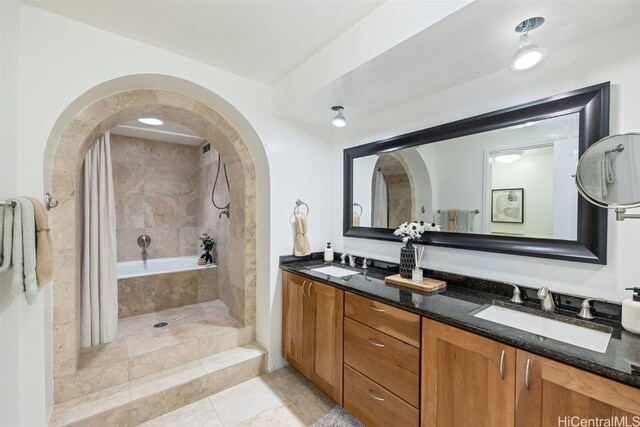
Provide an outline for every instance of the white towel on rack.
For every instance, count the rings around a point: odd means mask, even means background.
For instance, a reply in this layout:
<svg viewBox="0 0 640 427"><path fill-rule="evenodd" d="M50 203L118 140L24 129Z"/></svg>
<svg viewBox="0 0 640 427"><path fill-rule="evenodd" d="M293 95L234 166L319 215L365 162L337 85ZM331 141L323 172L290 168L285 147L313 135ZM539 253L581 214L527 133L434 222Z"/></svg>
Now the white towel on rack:
<svg viewBox="0 0 640 427"><path fill-rule="evenodd" d="M7 271L11 267L12 253L13 213L13 208L9 204L4 206L0 206L0 273Z"/></svg>
<svg viewBox="0 0 640 427"><path fill-rule="evenodd" d="M14 210L12 259L13 273L10 290L14 294L24 293L28 304L33 304L37 301L37 297L39 290L36 277L36 235L34 209L33 205L28 199L18 196Z"/></svg>

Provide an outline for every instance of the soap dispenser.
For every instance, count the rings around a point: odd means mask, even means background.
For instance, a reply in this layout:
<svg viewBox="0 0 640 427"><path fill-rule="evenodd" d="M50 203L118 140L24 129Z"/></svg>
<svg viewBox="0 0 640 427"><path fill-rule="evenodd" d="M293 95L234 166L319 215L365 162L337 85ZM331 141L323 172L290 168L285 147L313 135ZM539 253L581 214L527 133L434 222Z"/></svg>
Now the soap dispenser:
<svg viewBox="0 0 640 427"><path fill-rule="evenodd" d="M333 249L330 242L327 242L327 245L324 251L324 260L325 262L329 262L333 261L334 257L334 254Z"/></svg>
<svg viewBox="0 0 640 427"><path fill-rule="evenodd" d="M635 293L631 298L625 299L622 303L622 326L628 331L636 334L640 334L640 287L634 287L632 288L626 288L626 290L631 290Z"/></svg>

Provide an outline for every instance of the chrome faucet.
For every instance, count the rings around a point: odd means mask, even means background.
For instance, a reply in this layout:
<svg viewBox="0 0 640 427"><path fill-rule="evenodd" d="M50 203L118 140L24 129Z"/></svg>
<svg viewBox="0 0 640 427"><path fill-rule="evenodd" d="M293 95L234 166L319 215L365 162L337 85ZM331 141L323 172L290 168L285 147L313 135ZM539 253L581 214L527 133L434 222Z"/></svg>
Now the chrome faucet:
<svg viewBox="0 0 640 427"><path fill-rule="evenodd" d="M541 310L548 312L555 312L556 306L551 293L547 287L543 287L538 290L537 295L540 300L541 304Z"/></svg>
<svg viewBox="0 0 640 427"><path fill-rule="evenodd" d="M142 260L145 261L147 260L148 256L148 254L146 249L145 247L142 251Z"/></svg>
<svg viewBox="0 0 640 427"><path fill-rule="evenodd" d="M510 301L513 303L517 304L521 304L524 302L521 298L521 292L518 286L512 283L508 283L504 283L513 287L513 292L512 297Z"/></svg>
<svg viewBox="0 0 640 427"><path fill-rule="evenodd" d="M346 253L343 253L341 257L341 264L345 264L347 262L345 261L348 256L349 259L349 266L352 267L356 267L355 260L354 256L350 254Z"/></svg>
<svg viewBox="0 0 640 427"><path fill-rule="evenodd" d="M370 261L370 258L366 257L362 260L362 269L366 270L368 267L367 262Z"/></svg>
<svg viewBox="0 0 640 427"><path fill-rule="evenodd" d="M592 310L591 302L594 301L602 302L606 302L606 300L598 298L587 298L582 302L581 307L581 309L578 315L580 318L587 319L592 319L595 317L594 316L591 310Z"/></svg>

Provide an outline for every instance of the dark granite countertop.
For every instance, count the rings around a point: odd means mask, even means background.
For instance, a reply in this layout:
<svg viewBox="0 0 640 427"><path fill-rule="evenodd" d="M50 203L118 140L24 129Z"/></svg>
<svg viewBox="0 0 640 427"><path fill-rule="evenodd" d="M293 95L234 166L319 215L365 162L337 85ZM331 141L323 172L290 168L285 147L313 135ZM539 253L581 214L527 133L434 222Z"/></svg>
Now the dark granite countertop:
<svg viewBox="0 0 640 427"><path fill-rule="evenodd" d="M509 303L511 287L505 284L434 271L425 271L425 277L433 277L447 281L447 288L433 293L423 293L385 285L384 277L398 272L391 263L376 262L376 268L363 269L347 267L336 262L330 263L319 260L314 256L303 260L293 257L281 257L281 269L410 311L421 315L554 360L568 364L632 386L640 388L640 366L633 366L628 359L632 358L640 364L640 336L624 331L619 322L619 306L614 304L597 305L598 313L604 317L588 322L577 318L576 313L579 305L569 297L559 296L559 311L551 315L542 312L537 301L526 301L532 290L522 287L527 312L534 310L543 316L600 329L611 329L612 335L605 354L597 352L475 317L469 314L483 305L498 301L498 305L511 306L520 311L522 306ZM356 271L360 274L339 278L316 272L310 269L331 264Z"/></svg>

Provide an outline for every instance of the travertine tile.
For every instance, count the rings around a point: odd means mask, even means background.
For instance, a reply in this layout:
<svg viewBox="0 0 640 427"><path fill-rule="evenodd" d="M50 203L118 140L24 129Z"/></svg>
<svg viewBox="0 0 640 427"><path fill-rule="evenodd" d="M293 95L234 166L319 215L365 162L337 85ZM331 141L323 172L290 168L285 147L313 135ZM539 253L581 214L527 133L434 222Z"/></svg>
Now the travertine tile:
<svg viewBox="0 0 640 427"><path fill-rule="evenodd" d="M56 405L52 414L50 422L50 426L63 426L75 423L83 419L103 414L108 418L110 410L119 412L121 407L129 405L130 401L129 384L124 384L113 387Z"/></svg>
<svg viewBox="0 0 640 427"><path fill-rule="evenodd" d="M197 271L187 271L185 272L157 275L156 278L155 303L156 312L157 311L194 304L196 304L198 299L198 282Z"/></svg>
<svg viewBox="0 0 640 427"><path fill-rule="evenodd" d="M224 314L228 314L229 310L227 306L221 301L221 300L217 299L215 300L201 303L200 305L202 309L208 312L214 311L215 312L219 312Z"/></svg>
<svg viewBox="0 0 640 427"><path fill-rule="evenodd" d="M54 354L53 358L54 370L54 377L59 377L71 374L75 371L75 366L77 359L75 342L76 344L76 325L74 322L58 325L53 325L53 330Z"/></svg>
<svg viewBox="0 0 640 427"><path fill-rule="evenodd" d="M153 312L140 315L123 318L119 318L117 328L116 341L121 341L131 336L152 332L156 330L152 326L159 322L157 313Z"/></svg>
<svg viewBox="0 0 640 427"><path fill-rule="evenodd" d="M188 363L198 359L198 342L194 340L186 343L135 356L129 359L129 379L132 380L164 370Z"/></svg>
<svg viewBox="0 0 640 427"><path fill-rule="evenodd" d="M128 358L126 342L120 342L113 342L82 349L80 355L78 362L78 370L89 369L114 363Z"/></svg>
<svg viewBox="0 0 640 427"><path fill-rule="evenodd" d="M208 391L209 395L214 394L241 383L264 374L266 370L266 357L263 355L238 364L233 365L221 370L213 372L208 375Z"/></svg>
<svg viewBox="0 0 640 427"><path fill-rule="evenodd" d="M199 361L192 362L159 372L145 377L130 381L131 397L134 401L177 386L182 385L199 378L205 378L206 372L202 365Z"/></svg>
<svg viewBox="0 0 640 427"><path fill-rule="evenodd" d="M188 323L192 323L207 319L210 315L198 304L192 304L164 310L158 312L158 317L159 321L168 323L173 326Z"/></svg>
<svg viewBox="0 0 640 427"><path fill-rule="evenodd" d="M66 401L121 384L125 383L129 380L127 371L128 367L128 360L124 359L110 364L89 369L80 370L75 373L68 376L57 379L54 385L54 401L58 403Z"/></svg>
<svg viewBox="0 0 640 427"><path fill-rule="evenodd" d="M210 268L206 270L198 270L198 302L212 301L218 298L218 294L217 277L217 273L214 268Z"/></svg>
<svg viewBox="0 0 640 427"><path fill-rule="evenodd" d="M156 276L142 276L123 279L118 279L118 318L124 318L153 312L155 311L156 289Z"/></svg>
<svg viewBox="0 0 640 427"><path fill-rule="evenodd" d="M130 358L132 357L170 347L180 344L195 340L196 336L187 325L177 325L179 326L163 328L150 333L128 337L126 342Z"/></svg>
<svg viewBox="0 0 640 427"><path fill-rule="evenodd" d="M243 327L241 323L229 315L208 313L208 317L206 319L196 322L190 324L192 331L200 338L218 334L239 329Z"/></svg>
<svg viewBox="0 0 640 427"><path fill-rule="evenodd" d="M131 413L132 421L134 425L144 422L165 414L195 401L205 398L208 394L207 389L207 377L203 376L194 379L187 383L173 387L147 397L135 400L131 404L132 409Z"/></svg>
<svg viewBox="0 0 640 427"><path fill-rule="evenodd" d="M264 376L264 379L283 393L287 398L291 398L300 395L304 392L309 391L313 389L313 385L297 371L289 366L275 371Z"/></svg>
<svg viewBox="0 0 640 427"><path fill-rule="evenodd" d="M244 327L207 336L198 339L199 357L202 358L235 348L251 342L255 339L255 326L247 326Z"/></svg>
<svg viewBox="0 0 640 427"><path fill-rule="evenodd" d="M139 427L183 427L187 426L192 427L222 427L222 424L208 399L205 398L149 421L139 424Z"/></svg>
<svg viewBox="0 0 640 427"><path fill-rule="evenodd" d="M254 342L207 357L203 358L200 360L207 373L213 373L242 362L263 356L266 352L260 345Z"/></svg>
<svg viewBox="0 0 640 427"><path fill-rule="evenodd" d="M290 398L289 401L293 403L305 416L309 424L312 424L316 422L330 411L336 404L325 395L314 387L314 389L303 392Z"/></svg>
<svg viewBox="0 0 640 427"><path fill-rule="evenodd" d="M272 407L247 420L239 423L238 426L247 427L272 427L276 426L281 427L302 427L312 425L307 422L307 419L303 413L291 402L285 402Z"/></svg>
<svg viewBox="0 0 640 427"><path fill-rule="evenodd" d="M237 425L242 422L249 419L262 412L283 401L283 396L276 390L272 388L261 378L255 378L223 391L209 398L218 416L224 425Z"/></svg>

